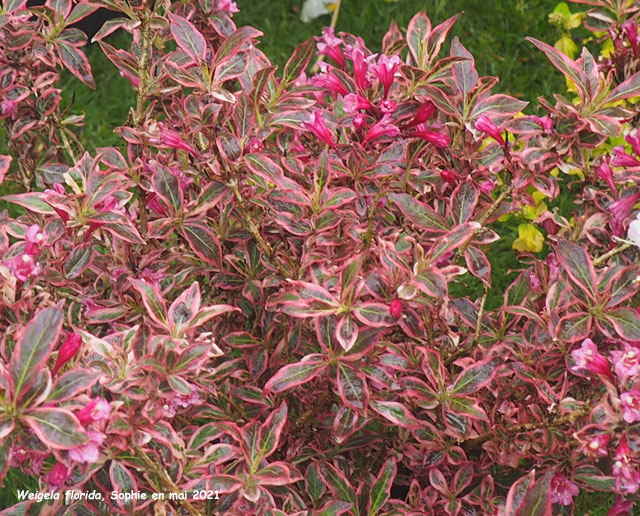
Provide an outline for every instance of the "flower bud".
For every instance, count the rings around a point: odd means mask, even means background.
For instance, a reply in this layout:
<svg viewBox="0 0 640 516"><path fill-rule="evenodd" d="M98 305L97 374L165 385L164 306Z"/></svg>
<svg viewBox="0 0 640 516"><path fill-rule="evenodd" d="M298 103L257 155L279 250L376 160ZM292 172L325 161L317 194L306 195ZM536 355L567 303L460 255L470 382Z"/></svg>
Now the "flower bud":
<svg viewBox="0 0 640 516"><path fill-rule="evenodd" d="M52 372L53 377L63 365L76 355L82 345L82 337L76 333L69 333L59 350L56 363Z"/></svg>

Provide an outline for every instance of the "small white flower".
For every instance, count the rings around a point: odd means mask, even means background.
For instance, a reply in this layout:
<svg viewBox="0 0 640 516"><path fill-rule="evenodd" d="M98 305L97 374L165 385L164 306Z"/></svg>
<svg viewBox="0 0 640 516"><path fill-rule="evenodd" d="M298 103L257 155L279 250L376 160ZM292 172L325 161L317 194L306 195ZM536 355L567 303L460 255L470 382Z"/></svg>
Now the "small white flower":
<svg viewBox="0 0 640 516"><path fill-rule="evenodd" d="M329 11L328 4L332 3L324 0L306 0L302 7L301 16L301 20L303 23L307 23L312 20L326 14L330 14L331 11Z"/></svg>
<svg viewBox="0 0 640 516"><path fill-rule="evenodd" d="M628 239L636 245L640 247L640 213L638 213L636 219L631 222L629 226L627 235Z"/></svg>

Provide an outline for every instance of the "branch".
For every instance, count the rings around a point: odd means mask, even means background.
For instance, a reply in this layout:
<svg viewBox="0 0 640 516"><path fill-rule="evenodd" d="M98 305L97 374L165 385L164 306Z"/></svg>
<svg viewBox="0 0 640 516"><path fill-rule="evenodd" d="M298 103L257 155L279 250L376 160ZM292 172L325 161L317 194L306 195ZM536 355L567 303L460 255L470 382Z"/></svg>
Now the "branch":
<svg viewBox="0 0 640 516"><path fill-rule="evenodd" d="M133 124L136 130L140 130L142 126L144 118L144 106L147 98L148 90L147 71L150 45L152 40L151 28L152 14L147 6L142 16L141 39L141 49L138 58L138 76L137 99L136 108L133 114ZM139 205L139 221L142 239L146 240L148 230L148 226L146 206L146 193L141 186L139 177L136 188Z"/></svg>
<svg viewBox="0 0 640 516"><path fill-rule="evenodd" d="M471 449L481 446L484 442L499 439L503 439L505 435L514 435L540 429L554 429L568 424L572 425L579 419L589 414L592 408L589 402L585 406L566 415L553 420L546 420L534 423L519 424L506 427L501 433L501 435L495 435L495 431L488 431L476 437L465 442Z"/></svg>
<svg viewBox="0 0 640 516"><path fill-rule="evenodd" d="M265 241L260 233L258 225L253 219L250 214L245 200L239 190L237 180L233 177L227 184L233 191L245 221L247 228L254 237L262 251L266 256L274 267L278 270L285 279L291 275L284 268L277 258L273 249L269 242Z"/></svg>
<svg viewBox="0 0 640 516"><path fill-rule="evenodd" d="M596 266L600 265L605 262L610 258L628 249L634 245L633 243L624 241L620 239L616 239L616 237L613 238L619 242L623 242L623 244L618 246L599 257L594 259L593 263L595 267Z"/></svg>
<svg viewBox="0 0 640 516"><path fill-rule="evenodd" d="M132 447L135 453L145 464L149 472L155 475L166 490L171 493L180 494L182 491L178 488L162 465L156 463L138 444L131 444ZM202 512L191 504L188 500L177 500L180 505L192 516L205 516ZM215 512L214 514L218 515L219 513Z"/></svg>

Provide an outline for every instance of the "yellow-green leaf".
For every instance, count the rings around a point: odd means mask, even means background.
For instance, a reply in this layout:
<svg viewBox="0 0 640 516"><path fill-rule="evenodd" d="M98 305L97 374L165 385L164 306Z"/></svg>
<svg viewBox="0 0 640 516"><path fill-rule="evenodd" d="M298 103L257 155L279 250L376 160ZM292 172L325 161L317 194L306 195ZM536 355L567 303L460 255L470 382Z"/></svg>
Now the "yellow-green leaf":
<svg viewBox="0 0 640 516"><path fill-rule="evenodd" d="M512 247L518 251L541 252L544 242L544 235L532 224L528 223L526 224L520 224L518 227L519 238L514 241Z"/></svg>

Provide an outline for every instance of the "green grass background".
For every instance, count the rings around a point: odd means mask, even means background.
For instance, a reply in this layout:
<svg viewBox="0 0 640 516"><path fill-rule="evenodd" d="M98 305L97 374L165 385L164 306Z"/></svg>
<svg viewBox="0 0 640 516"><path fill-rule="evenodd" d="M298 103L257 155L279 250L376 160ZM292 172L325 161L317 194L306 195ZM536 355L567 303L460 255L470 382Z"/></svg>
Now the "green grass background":
<svg viewBox="0 0 640 516"><path fill-rule="evenodd" d="M564 80L540 52L523 40L527 36L532 36L551 44L559 37L558 31L547 22L547 15L555 8L556 0L499 0L483 2L471 0L399 0L393 3L382 0L344 0L336 30L348 32L361 36L373 51L379 51L382 38L394 18L404 30L414 13L425 10L435 25L460 12L464 13L453 28L451 35L457 35L474 56L479 74L501 77L494 91L509 94L532 103L526 111L533 114L537 97L564 91ZM89 150L104 146L122 146L112 131L124 122L135 98L130 82L120 76L95 44L86 50L98 85L96 91L89 89L68 73L63 73L62 87L66 104L73 103L72 112L86 112L86 122L82 138ZM282 67L297 44L321 33L322 28L329 24L329 16L324 16L307 24L301 22L298 15L303 0L236 0L241 12L234 16L237 25L251 25L264 32L260 47L274 63ZM495 227L504 238L492 246L490 257L494 285L488 303L489 308L500 303L501 293L514 275L505 273L520 265L510 245L517 236L517 221L513 220ZM37 481L15 470L11 470L0 492L0 508L15 504L17 489L37 489ZM575 515L604 516L613 498L608 495L586 495L580 494ZM127 36L115 35L109 39L112 44L122 47L127 43ZM478 281L469 279L467 287L473 293L480 293Z"/></svg>

